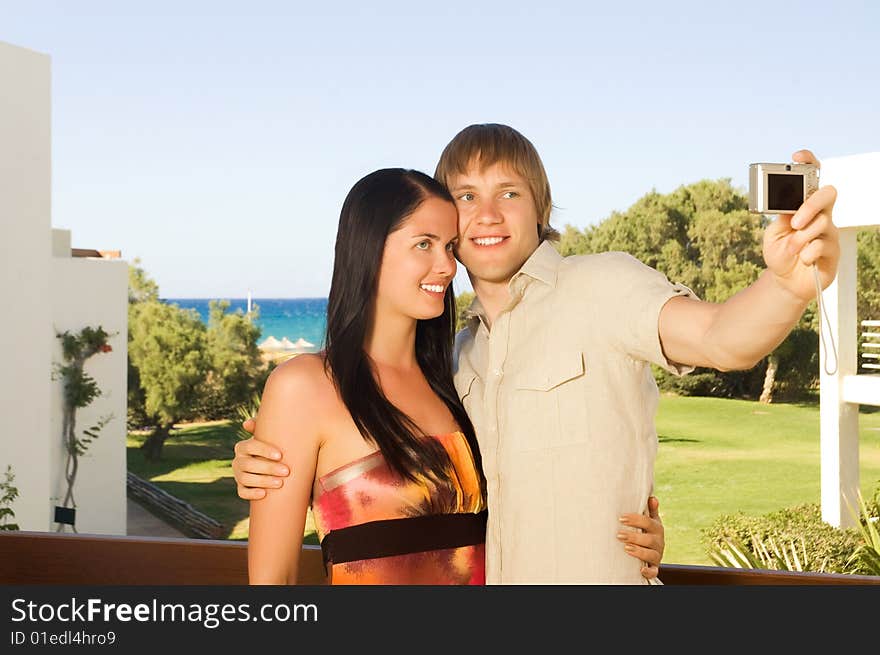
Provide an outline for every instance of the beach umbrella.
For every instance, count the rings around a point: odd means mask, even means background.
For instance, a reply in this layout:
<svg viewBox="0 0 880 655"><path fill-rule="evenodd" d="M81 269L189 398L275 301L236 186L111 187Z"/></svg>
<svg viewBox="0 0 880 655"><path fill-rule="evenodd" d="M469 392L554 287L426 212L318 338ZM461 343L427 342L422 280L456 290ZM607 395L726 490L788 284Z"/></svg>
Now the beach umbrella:
<svg viewBox="0 0 880 655"><path fill-rule="evenodd" d="M285 345L280 341L271 335L266 339L262 343L258 344L259 349L265 351L271 351L282 350L286 349Z"/></svg>

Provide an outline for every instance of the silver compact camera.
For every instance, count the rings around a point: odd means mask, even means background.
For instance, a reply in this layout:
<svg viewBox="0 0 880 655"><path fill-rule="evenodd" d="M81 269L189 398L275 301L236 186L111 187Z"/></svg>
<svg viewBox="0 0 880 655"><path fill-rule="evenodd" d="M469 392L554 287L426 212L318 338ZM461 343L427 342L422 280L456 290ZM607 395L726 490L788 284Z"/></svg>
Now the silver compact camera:
<svg viewBox="0 0 880 655"><path fill-rule="evenodd" d="M794 214L807 198L818 189L819 179L818 165L812 164L784 163L752 163L749 168L749 211L753 213L770 214Z"/></svg>

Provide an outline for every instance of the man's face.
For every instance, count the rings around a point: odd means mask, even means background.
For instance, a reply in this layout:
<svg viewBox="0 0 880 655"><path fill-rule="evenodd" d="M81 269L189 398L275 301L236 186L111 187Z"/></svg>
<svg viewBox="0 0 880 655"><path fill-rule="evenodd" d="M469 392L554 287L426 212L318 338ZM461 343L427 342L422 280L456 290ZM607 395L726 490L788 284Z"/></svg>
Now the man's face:
<svg viewBox="0 0 880 655"><path fill-rule="evenodd" d="M478 160L471 163L466 172L449 179L449 189L455 199L459 219L459 242L455 255L465 267L474 282L506 283L521 267L539 245L538 230L539 221L535 201L526 180L504 163L495 163L481 171Z"/></svg>

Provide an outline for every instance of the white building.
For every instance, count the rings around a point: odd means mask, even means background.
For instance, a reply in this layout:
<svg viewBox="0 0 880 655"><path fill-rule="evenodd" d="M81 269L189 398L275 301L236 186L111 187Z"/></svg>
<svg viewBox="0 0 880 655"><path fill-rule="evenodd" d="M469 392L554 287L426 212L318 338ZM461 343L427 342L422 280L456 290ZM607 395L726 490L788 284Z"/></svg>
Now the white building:
<svg viewBox="0 0 880 655"><path fill-rule="evenodd" d="M51 228L51 80L50 57L0 41L0 243L2 274L0 285L0 408L4 428L0 432L0 479L11 464L19 496L12 506L16 522L22 530L55 531L54 510L65 490L64 474L66 455L61 433L62 383L52 380L53 364L63 362L57 332L102 326L111 336L112 352L95 355L84 366L103 392L91 405L77 412L77 427L88 428L101 416L113 416L80 460L75 486L76 530L81 533L126 534L126 394L128 265L112 253L71 249L69 232Z"/></svg>

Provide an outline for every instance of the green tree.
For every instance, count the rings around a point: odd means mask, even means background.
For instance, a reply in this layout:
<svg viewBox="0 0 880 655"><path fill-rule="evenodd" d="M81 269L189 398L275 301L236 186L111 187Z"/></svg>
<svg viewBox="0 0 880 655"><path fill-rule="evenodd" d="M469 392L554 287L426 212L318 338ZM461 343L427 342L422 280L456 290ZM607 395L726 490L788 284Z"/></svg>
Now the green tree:
<svg viewBox="0 0 880 655"><path fill-rule="evenodd" d="M184 310L160 300L158 286L135 260L129 268L129 293L128 428L148 428L154 430L142 446L146 459L157 459L174 423L197 419L235 418L237 407L259 394L272 367L264 364L258 346L260 330L254 322L258 315L258 306L248 316L240 310L229 312L230 302L217 300L209 302L209 318L206 326L195 310Z"/></svg>
<svg viewBox="0 0 880 655"><path fill-rule="evenodd" d="M858 284L857 311L859 334L864 331L861 327L861 321L868 320L880 320L880 228L859 231L857 238L857 250ZM863 339L859 339L859 362L865 362L861 354L865 351ZM871 354L880 353L877 349L870 349ZM879 331L874 327L873 332Z"/></svg>
<svg viewBox="0 0 880 655"><path fill-rule="evenodd" d="M764 223L761 216L750 214L747 209L747 199L731 185L729 178L715 181L705 180L679 188L669 194L660 194L653 190L638 200L625 212L614 212L606 219L582 232L566 225L558 249L563 255L620 251L625 251L674 280L688 286L701 298L713 302L722 300L755 280L763 265L761 250L761 236Z"/></svg>
<svg viewBox="0 0 880 655"><path fill-rule="evenodd" d="M474 299L475 295L473 292L462 292L456 296L456 331L463 329L467 323L464 314L470 306Z"/></svg>
<svg viewBox="0 0 880 655"><path fill-rule="evenodd" d="M141 267L139 258L135 258L129 265L128 272L128 322L129 330L128 341L131 342L131 327L136 317L138 309L142 303L153 302L159 302L158 287L157 283L149 277L145 270ZM133 364L130 354L127 360L127 427L132 430L148 426L150 418L146 415L145 406L146 398L137 368Z"/></svg>
<svg viewBox="0 0 880 655"><path fill-rule="evenodd" d="M212 364L207 349L206 327L195 310L183 310L177 306L155 301L134 303L129 309L129 356L131 364L136 369L138 383L143 392L144 404L143 410L147 425L154 429L141 447L147 460L160 460L162 448L174 423L192 418L203 400L205 380Z"/></svg>
<svg viewBox="0 0 880 655"><path fill-rule="evenodd" d="M859 291L858 296L858 314L859 320L880 320L880 228L859 231L857 238L858 248L857 262Z"/></svg>
<svg viewBox="0 0 880 655"><path fill-rule="evenodd" d="M555 245L562 256L593 253L589 241L589 237L582 231L571 225L566 225L561 232L559 242Z"/></svg>
<svg viewBox="0 0 880 655"><path fill-rule="evenodd" d="M159 293L158 284L150 278L140 264L141 260L135 257L128 269L129 274L128 295L130 305L139 303L159 300Z"/></svg>
<svg viewBox="0 0 880 655"><path fill-rule="evenodd" d="M254 308L249 316L240 310L228 313L230 302L226 300L212 300L209 304L209 318L206 336L211 369L205 383L205 396L202 411L208 418L236 418L236 407L249 402L254 393L260 394L267 376L267 369L262 360L258 345L261 331L254 321L259 315L259 307Z"/></svg>

